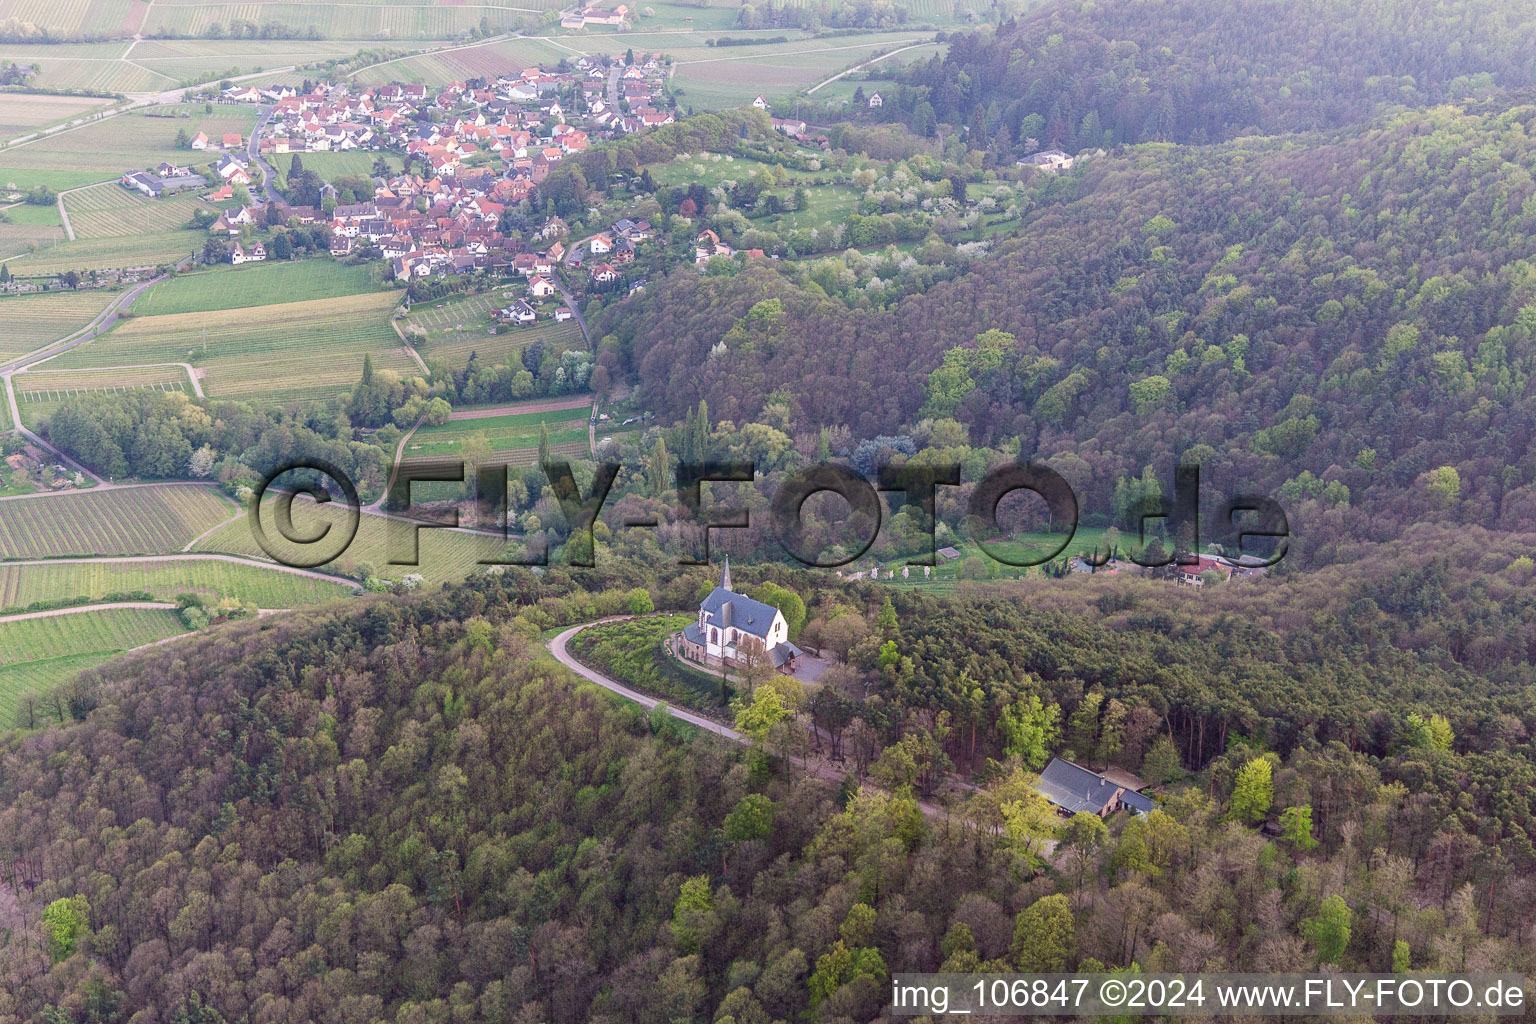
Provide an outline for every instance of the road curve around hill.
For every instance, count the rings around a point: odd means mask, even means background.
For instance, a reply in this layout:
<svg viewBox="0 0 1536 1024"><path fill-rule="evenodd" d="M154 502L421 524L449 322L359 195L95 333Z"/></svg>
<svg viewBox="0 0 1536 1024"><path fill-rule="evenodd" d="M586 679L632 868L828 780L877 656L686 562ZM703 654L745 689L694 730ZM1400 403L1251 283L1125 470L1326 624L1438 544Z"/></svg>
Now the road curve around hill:
<svg viewBox="0 0 1536 1024"><path fill-rule="evenodd" d="M570 627L548 641L548 648L557 661L586 680L649 709L663 702L632 689L580 663L567 649L570 640L579 632L592 626L625 620L633 616L616 616ZM746 738L736 731L695 713L668 705L667 710L672 717L722 737L739 742L746 742Z"/></svg>
<svg viewBox="0 0 1536 1024"><path fill-rule="evenodd" d="M568 651L568 644L578 633L589 627L631 619L637 616L619 615L580 624L566 629L547 642L547 648L558 662L582 678L648 709L653 708L663 702L634 690L615 680L582 664ZM750 742L746 736L722 724L686 710L666 704L666 709L670 716L724 738L743 744ZM811 761L792 756L788 759L819 778L835 783L840 782L847 773L840 768L819 760ZM920 800L917 805L924 815L931 818L943 818L949 815L949 810L937 804ZM1041 846L1048 859L1054 851L1055 840L1045 840Z"/></svg>

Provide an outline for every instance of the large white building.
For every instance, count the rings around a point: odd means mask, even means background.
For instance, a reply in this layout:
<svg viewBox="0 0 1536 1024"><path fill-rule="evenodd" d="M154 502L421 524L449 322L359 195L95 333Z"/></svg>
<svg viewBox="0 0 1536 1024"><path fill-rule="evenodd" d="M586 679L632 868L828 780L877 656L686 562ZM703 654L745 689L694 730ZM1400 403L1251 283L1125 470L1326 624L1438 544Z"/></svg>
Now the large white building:
<svg viewBox="0 0 1536 1024"><path fill-rule="evenodd" d="M774 668L784 672L793 672L801 650L789 641L787 623L779 609L733 591L728 557L725 562L721 583L701 602L696 622L689 624L683 631L682 650L685 656L699 662L730 665L739 665L750 650L765 655Z"/></svg>

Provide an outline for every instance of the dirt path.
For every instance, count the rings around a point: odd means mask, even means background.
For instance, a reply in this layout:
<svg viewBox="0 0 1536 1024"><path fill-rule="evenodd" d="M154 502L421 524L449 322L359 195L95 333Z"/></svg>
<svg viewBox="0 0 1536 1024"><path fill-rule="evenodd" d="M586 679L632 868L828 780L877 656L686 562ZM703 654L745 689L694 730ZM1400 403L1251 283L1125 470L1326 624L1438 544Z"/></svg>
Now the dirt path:
<svg viewBox="0 0 1536 1024"><path fill-rule="evenodd" d="M166 561L217 561L292 574L325 582L348 586L354 589L361 589L360 584L352 580L310 570L228 554L179 552L160 555L142 556L104 556L83 558L45 559L0 562L0 566L47 566L81 564L134 564L138 565Z"/></svg>
<svg viewBox="0 0 1536 1024"><path fill-rule="evenodd" d="M25 620L47 618L71 614L117 609L147 609L174 610L177 605L166 602L122 602L73 606L50 610L18 614L0 617L0 624Z"/></svg>
<svg viewBox="0 0 1536 1024"><path fill-rule="evenodd" d="M806 90L806 95L811 95L821 88L847 75L861 70L884 59L926 44L928 43L918 42L903 46L898 49L879 55L861 63L848 68L820 82Z"/></svg>
<svg viewBox="0 0 1536 1024"><path fill-rule="evenodd" d="M469 409L450 413L450 421L471 420L521 414L551 412L586 408L590 403L590 399L584 395L571 398L533 404L523 403L486 409Z"/></svg>

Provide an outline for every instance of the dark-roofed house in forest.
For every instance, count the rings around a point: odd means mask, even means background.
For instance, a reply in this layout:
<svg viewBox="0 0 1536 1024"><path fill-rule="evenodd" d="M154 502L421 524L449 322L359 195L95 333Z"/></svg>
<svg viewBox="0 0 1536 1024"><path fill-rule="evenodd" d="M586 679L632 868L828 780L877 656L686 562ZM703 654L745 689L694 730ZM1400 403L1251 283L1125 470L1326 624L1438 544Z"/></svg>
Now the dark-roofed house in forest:
<svg viewBox="0 0 1536 1024"><path fill-rule="evenodd" d="M728 557L725 562L721 583L701 602L696 621L685 627L680 647L684 657L706 664L736 666L755 654L764 656L773 667L783 673L794 672L802 651L789 641L787 622L778 608L733 592Z"/></svg>
<svg viewBox="0 0 1536 1024"><path fill-rule="evenodd" d="M1053 758L1040 775L1037 790L1066 816L1086 811L1102 818L1123 807L1134 813L1145 814L1156 806L1155 801L1131 788L1110 780L1103 775L1061 758Z"/></svg>

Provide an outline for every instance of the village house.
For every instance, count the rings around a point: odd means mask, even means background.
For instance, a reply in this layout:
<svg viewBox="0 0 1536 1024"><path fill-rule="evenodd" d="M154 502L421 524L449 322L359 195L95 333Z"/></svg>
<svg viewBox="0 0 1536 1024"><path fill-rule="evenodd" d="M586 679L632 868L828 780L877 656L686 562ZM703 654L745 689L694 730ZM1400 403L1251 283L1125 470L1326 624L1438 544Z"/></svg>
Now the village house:
<svg viewBox="0 0 1536 1024"><path fill-rule="evenodd" d="M194 150L203 151L207 149L209 138L203 131L198 131L192 138L190 142L190 148Z"/></svg>
<svg viewBox="0 0 1536 1024"><path fill-rule="evenodd" d="M518 299L505 308L498 311L498 315L501 319L514 323L531 323L535 321L537 315L533 307L523 300Z"/></svg>
<svg viewBox="0 0 1536 1024"><path fill-rule="evenodd" d="M591 268L590 274L593 281L599 283L610 283L618 280L620 275L616 268L606 262L598 264Z"/></svg>
<svg viewBox="0 0 1536 1024"><path fill-rule="evenodd" d="M1157 806L1155 801L1139 792L1143 785L1139 779L1117 770L1098 773L1061 758L1053 758L1040 775L1036 788L1066 818L1080 812L1087 812L1103 818L1122 807L1136 814L1146 814Z"/></svg>
<svg viewBox="0 0 1536 1024"><path fill-rule="evenodd" d="M1070 169L1073 165L1075 159L1059 149L1050 149L1033 154L1025 160L1019 161L1019 166L1031 166L1044 171L1053 172Z"/></svg>
<svg viewBox="0 0 1536 1024"><path fill-rule="evenodd" d="M883 107L883 98L879 92L874 92L868 97L867 104L870 109L875 109Z"/></svg>
<svg viewBox="0 0 1536 1024"><path fill-rule="evenodd" d="M120 184L129 189L137 191L152 198L190 188L201 187L207 183L203 176L191 174L180 168L171 168L182 173L166 176L150 171L129 172L120 179Z"/></svg>
<svg viewBox="0 0 1536 1024"><path fill-rule="evenodd" d="M696 240L695 261L697 265L704 265L713 257L720 256L728 259L734 255L734 249L727 243L723 242L713 230L707 229L699 234Z"/></svg>
<svg viewBox="0 0 1536 1024"><path fill-rule="evenodd" d="M679 648L683 656L700 663L737 667L754 658L765 659L774 669L787 674L795 671L802 651L789 641L787 622L779 609L734 592L727 557L720 584L700 603L696 621L684 627Z"/></svg>
<svg viewBox="0 0 1536 1024"><path fill-rule="evenodd" d="M557 293L557 289L553 283L545 277L536 275L529 280L529 293L534 297L540 299L547 298Z"/></svg>
<svg viewBox="0 0 1536 1024"><path fill-rule="evenodd" d="M261 242L257 241L245 246L239 243L234 244L230 253L230 262L235 265L239 265L249 262L258 262L266 260L266 252L264 246Z"/></svg>

